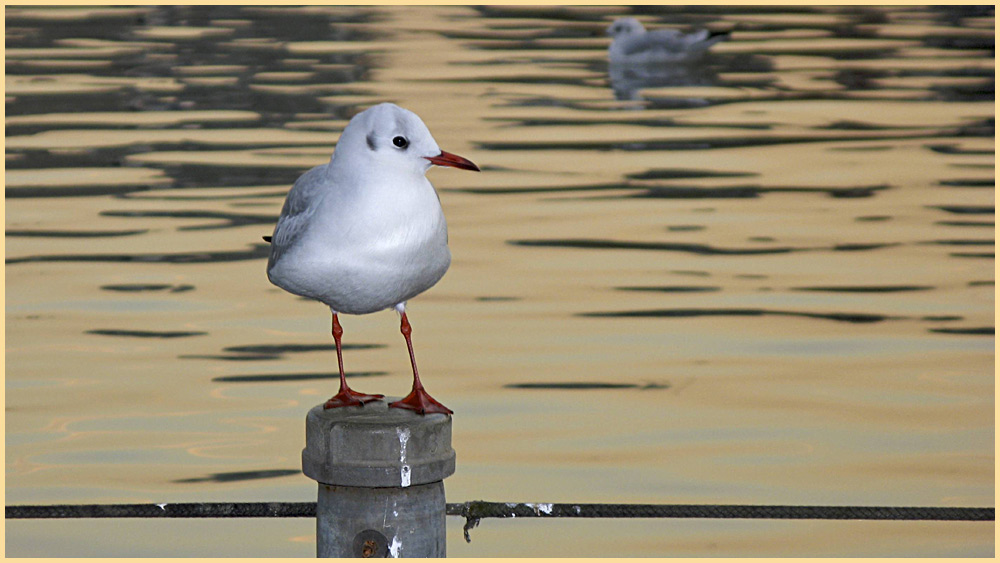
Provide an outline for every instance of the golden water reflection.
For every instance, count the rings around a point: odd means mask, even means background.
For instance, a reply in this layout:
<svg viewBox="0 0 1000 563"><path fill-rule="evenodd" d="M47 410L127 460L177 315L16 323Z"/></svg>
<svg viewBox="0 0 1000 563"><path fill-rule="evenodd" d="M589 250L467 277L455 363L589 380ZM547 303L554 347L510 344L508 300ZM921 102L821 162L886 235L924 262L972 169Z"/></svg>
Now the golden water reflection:
<svg viewBox="0 0 1000 563"><path fill-rule="evenodd" d="M393 101L420 113L442 147L476 161L482 175L432 171L449 222L453 266L441 283L409 304L417 353L430 391L456 411L454 437L459 471L447 481L448 501L992 506L994 502L994 73L992 8L860 7L826 8L636 7L650 27L695 25L733 32L699 69L649 75L607 67L605 27L627 7L173 7L7 8L6 228L7 504L313 500L316 486L299 473L304 413L333 393L336 364L325 310L269 285L264 274L266 243L288 187L301 172L326 160L350 115L376 102ZM992 523L715 521L485 521L465 544L459 519L448 520L452 556L990 556L994 549ZM11 556L312 556L311 521L212 522L10 521L7 548ZM402 396L409 389L408 360L392 312L344 319L347 373L361 390Z"/></svg>

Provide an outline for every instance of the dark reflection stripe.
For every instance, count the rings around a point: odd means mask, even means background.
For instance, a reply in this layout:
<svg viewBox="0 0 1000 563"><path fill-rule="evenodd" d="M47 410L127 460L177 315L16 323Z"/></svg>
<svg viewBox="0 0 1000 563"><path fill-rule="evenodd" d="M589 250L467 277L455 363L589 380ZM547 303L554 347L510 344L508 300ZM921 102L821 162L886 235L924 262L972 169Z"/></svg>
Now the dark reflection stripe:
<svg viewBox="0 0 1000 563"><path fill-rule="evenodd" d="M743 137L707 137L699 139L666 139L642 141L622 141L618 142L596 141L479 142L475 145L482 150L505 151L599 151L603 152L617 150L631 152L646 151L698 150L759 147L794 144L846 142L856 141L865 142L878 142L940 137L954 137L960 132L956 129L947 129L929 133L922 132L909 134L896 132L879 137L852 135Z"/></svg>
<svg viewBox="0 0 1000 563"><path fill-rule="evenodd" d="M837 130L870 131L885 130L885 127L874 123L847 119L842 119L817 128L821 130ZM843 73L838 76L842 79L846 77ZM885 150L885 147L876 147L880 150Z"/></svg>
<svg viewBox="0 0 1000 563"><path fill-rule="evenodd" d="M831 247L797 247L745 248L720 248L707 245L687 243L617 241L598 239L524 239L508 241L508 244L519 246L594 249L645 250L685 252L702 255L762 255L809 251L829 251L846 252L875 250L899 245L899 243L842 244Z"/></svg>
<svg viewBox="0 0 1000 563"><path fill-rule="evenodd" d="M991 239L945 239L943 240L926 241L926 244L942 245L947 246L989 246L994 245L995 241Z"/></svg>
<svg viewBox="0 0 1000 563"><path fill-rule="evenodd" d="M721 287L711 286L624 286L615 288L616 290L627 291L652 292L682 293L697 292L711 292L720 291Z"/></svg>
<svg viewBox="0 0 1000 563"><path fill-rule="evenodd" d="M755 198L768 193L818 193L837 198L859 198L872 197L876 192L890 189L889 185L864 186L840 188L816 187L768 187L756 185L746 185L744 186L734 186L709 188L693 186L663 186L644 188L645 192L626 197L647 198L680 199L691 198Z"/></svg>
<svg viewBox="0 0 1000 563"><path fill-rule="evenodd" d="M66 231L44 230L5 230L5 236L10 237L28 237L51 238L98 238L128 236L147 233L149 229L139 229L137 230L103 231Z"/></svg>
<svg viewBox="0 0 1000 563"><path fill-rule="evenodd" d="M792 289L796 291L831 292L858 293L886 293L916 291L921 291L934 289L934 286L923 286L899 285L897 286L820 286L798 287Z"/></svg>
<svg viewBox="0 0 1000 563"><path fill-rule="evenodd" d="M507 127L554 127L558 126L579 127L591 127L595 125L620 125L657 128L673 127L687 129L711 128L739 129L755 131L768 131L774 128L773 124L759 123L723 122L704 123L679 123L671 119L644 118L630 119L618 119L610 118L597 121L590 119L558 118L522 118L518 119L504 118L488 118L484 121L500 122ZM758 175L753 173L719 173L712 173L712 177L753 176ZM587 82L579 80L580 86L588 86Z"/></svg>
<svg viewBox="0 0 1000 563"><path fill-rule="evenodd" d="M293 168L258 166L229 166L210 164L179 164L164 164L163 171L174 180L172 188L196 188L206 186L225 188L231 187L238 188L261 186L269 186L292 185L302 171ZM310 104L316 101L307 96L296 96L297 100ZM336 138L331 132L331 141Z"/></svg>
<svg viewBox="0 0 1000 563"><path fill-rule="evenodd" d="M996 153L992 150L972 149L967 149L959 147L957 144L935 144L933 145L927 145L927 148L935 152L943 154L974 155L993 155Z"/></svg>
<svg viewBox="0 0 1000 563"><path fill-rule="evenodd" d="M230 361L264 361L281 359L285 354L321 351L328 352L336 350L334 344L308 345L286 344L282 345L255 345L228 347L223 349L231 355L179 355L179 359L204 359ZM358 350L385 347L380 344L345 344L341 347L345 350Z"/></svg>
<svg viewBox="0 0 1000 563"><path fill-rule="evenodd" d="M193 285L185 284L176 285L166 284L118 284L116 285L105 285L100 287L100 289L109 291L124 292L168 291L171 293L177 293L189 291L196 289Z"/></svg>
<svg viewBox="0 0 1000 563"><path fill-rule="evenodd" d="M987 188L994 188L996 183L994 178L988 179L965 179L943 180L938 184L947 187Z"/></svg>
<svg viewBox="0 0 1000 563"><path fill-rule="evenodd" d="M584 87L596 87L596 85L585 77L565 77L550 75L522 75L518 76L510 75L505 76L486 76L467 78L459 78L447 79L446 82L450 84L460 85L471 84L513 84L536 85L562 85Z"/></svg>
<svg viewBox="0 0 1000 563"><path fill-rule="evenodd" d="M642 192L626 196L630 198L673 199L727 199L756 198L766 191L758 187L747 186L719 187L715 188L672 186L668 187L657 187L645 189Z"/></svg>
<svg viewBox="0 0 1000 563"><path fill-rule="evenodd" d="M330 373L302 373L298 374L271 374L219 376L211 379L212 382L257 383L264 382L288 382L318 380L332 380L340 378L338 374ZM346 378L355 378L381 376L386 375L388 372L378 371L370 371L366 372L345 372Z"/></svg>
<svg viewBox="0 0 1000 563"><path fill-rule="evenodd" d="M508 240L509 244L521 246L598 249L649 250L686 252L704 255L749 255L780 254L805 250L805 248L779 247L760 249L730 249L713 247L706 245L683 243L668 243L617 241L594 239L567 239L533 240Z"/></svg>
<svg viewBox="0 0 1000 563"><path fill-rule="evenodd" d="M537 194L551 194L580 192L625 191L637 192L630 195L612 196L618 198L698 199L718 199L755 198L768 193L816 193L838 198L860 198L871 197L877 192L891 188L887 185L840 187L770 187L755 185L712 187L688 186L661 186L635 185L627 183L598 184L567 186L505 188L473 188L449 189L444 191L482 195Z"/></svg>
<svg viewBox="0 0 1000 563"><path fill-rule="evenodd" d="M943 334L966 335L989 335L991 336L995 334L995 327L975 327L971 328L939 328L929 329L929 332Z"/></svg>
<svg viewBox="0 0 1000 563"><path fill-rule="evenodd" d="M557 44L544 43L531 40L515 40L500 42L491 40L487 42L479 41L469 41L464 44L473 49L488 51L506 51L513 52L525 50L534 52L541 51L576 51L593 52L594 48L593 43L587 40L571 41L562 41ZM446 82L459 84L468 83L483 83L505 82L509 80L503 78L488 78L451 79ZM572 84L587 85L588 83L583 78L572 81L563 81ZM527 79L536 82L541 79L527 75ZM509 81L518 83L518 77L513 77Z"/></svg>
<svg viewBox="0 0 1000 563"><path fill-rule="evenodd" d="M337 349L331 344L318 344L314 345L306 344L299 345L295 344L283 344L274 346L233 346L222 350L232 353L228 355L218 354L186 354L177 357L186 360L222 360L230 362L248 362L274 360L279 360L286 354L290 354L306 352L330 352ZM365 350L371 348L384 348L385 344L344 344L343 350Z"/></svg>
<svg viewBox="0 0 1000 563"><path fill-rule="evenodd" d="M857 313L820 313L743 308L733 308L731 309L661 309L607 312L592 312L580 313L575 316L588 317L615 318L681 318L715 316L744 317L778 316L797 317L828 320L852 323L871 323L889 320L897 320L907 318L875 314Z"/></svg>
<svg viewBox="0 0 1000 563"><path fill-rule="evenodd" d="M232 355L234 356L204 354L206 355L195 355L179 355L177 359L218 360L240 362L266 361L282 359L282 355L278 354Z"/></svg>
<svg viewBox="0 0 1000 563"><path fill-rule="evenodd" d="M208 211L193 211L186 210L182 211L101 211L100 216L117 217L140 218L204 219L218 219L222 222L205 225L187 226L179 227L178 230L184 231L205 230L238 227L250 225L274 225L278 219L278 215L264 214L245 214Z"/></svg>
<svg viewBox="0 0 1000 563"><path fill-rule="evenodd" d="M139 194L132 193L119 195L115 199L124 200L161 201L200 201L205 202L228 201L234 201L233 206L240 205L239 200L252 200L285 198L288 192L287 188L271 192L241 193L222 195L217 194L207 195L199 195L196 189L192 189L189 195L164 194L154 190ZM254 201L253 205L270 205L270 204ZM255 187L244 185L242 187Z"/></svg>
<svg viewBox="0 0 1000 563"><path fill-rule="evenodd" d="M989 206L957 205L944 205L940 206L928 206L929 208L942 210L943 211L954 214L988 214L992 215L995 214L995 206Z"/></svg>
<svg viewBox="0 0 1000 563"><path fill-rule="evenodd" d="M7 265L35 262L102 262L111 263L134 262L159 263L215 263L262 259L267 258L269 254L269 245L259 244L254 244L249 251L217 251L178 253L170 254L163 253L153 254L94 254L40 255L5 259Z"/></svg>
<svg viewBox="0 0 1000 563"><path fill-rule="evenodd" d="M600 390L623 389L636 389L641 390L664 389L670 388L669 384L652 383L641 385L637 384L625 383L593 382L554 382L550 383L542 382L530 382L528 383L515 383L503 385L505 388L516 389L566 390Z"/></svg>
<svg viewBox="0 0 1000 563"><path fill-rule="evenodd" d="M145 185L132 185L128 186L80 186L58 187L43 186L33 187L5 187L5 197L11 199L34 198L81 197L112 196L120 195L142 191L148 191L152 187ZM167 185L161 187L170 188L171 186Z"/></svg>
<svg viewBox="0 0 1000 563"><path fill-rule="evenodd" d="M319 344L315 345L299 344L277 344L275 345L251 345L227 347L223 349L228 352L256 354L271 354L298 353L318 351L330 351L335 350L334 344ZM341 346L343 350L355 350L381 348L386 346L382 344L371 344L345 343Z"/></svg>
<svg viewBox="0 0 1000 563"><path fill-rule="evenodd" d="M83 197L114 196L124 198L135 197L135 194L161 190L195 188L208 185L221 188L240 188L260 186L291 185L300 173L294 170L259 167L231 167L207 165L196 166L180 165L168 165L163 167L168 177L166 182L151 184L114 185L78 185L62 187L45 186L5 187L5 196L12 199L35 198ZM60 164L49 159L42 163L30 169L42 169L56 167ZM86 164L94 167L95 159L88 159Z"/></svg>
<svg viewBox="0 0 1000 563"><path fill-rule="evenodd" d="M995 222L991 221L938 221L933 224L941 226L964 227L982 227L991 228L995 226Z"/></svg>
<svg viewBox="0 0 1000 563"><path fill-rule="evenodd" d="M854 244L839 244L829 248L829 250L840 252L846 252L861 251L874 250L893 247L900 246L900 243L856 243ZM815 250L827 250L826 248L816 248Z"/></svg>
<svg viewBox="0 0 1000 563"><path fill-rule="evenodd" d="M982 253L960 252L956 252L952 253L948 253L950 257L961 258L990 259L994 259L995 255L994 253Z"/></svg>
<svg viewBox="0 0 1000 563"><path fill-rule="evenodd" d="M86 331L87 334L91 334L109 336L115 336L145 338L174 338L198 336L209 334L207 332L197 331L147 331L129 330L107 329L96 329Z"/></svg>
<svg viewBox="0 0 1000 563"><path fill-rule="evenodd" d="M297 469L273 469L265 470L215 473L202 477L173 480L174 483L200 483L204 482L219 483L224 483L274 478L301 474L301 470Z"/></svg>

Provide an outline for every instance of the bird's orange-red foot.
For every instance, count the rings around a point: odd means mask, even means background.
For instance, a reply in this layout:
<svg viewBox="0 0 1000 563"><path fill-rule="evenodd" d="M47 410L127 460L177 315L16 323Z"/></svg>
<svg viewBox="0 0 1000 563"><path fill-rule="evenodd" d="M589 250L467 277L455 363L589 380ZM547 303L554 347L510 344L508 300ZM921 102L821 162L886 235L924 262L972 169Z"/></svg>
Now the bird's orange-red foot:
<svg viewBox="0 0 1000 563"><path fill-rule="evenodd" d="M335 408L349 406L362 406L366 403L376 401L384 398L384 395L378 394L368 394L356 392L346 387L342 387L340 391L328 400L324 405L324 409Z"/></svg>
<svg viewBox="0 0 1000 563"><path fill-rule="evenodd" d="M410 394L406 397L389 405L390 408L401 408L415 411L420 415L431 413L453 414L453 411L436 400L431 397L421 386L412 390Z"/></svg>

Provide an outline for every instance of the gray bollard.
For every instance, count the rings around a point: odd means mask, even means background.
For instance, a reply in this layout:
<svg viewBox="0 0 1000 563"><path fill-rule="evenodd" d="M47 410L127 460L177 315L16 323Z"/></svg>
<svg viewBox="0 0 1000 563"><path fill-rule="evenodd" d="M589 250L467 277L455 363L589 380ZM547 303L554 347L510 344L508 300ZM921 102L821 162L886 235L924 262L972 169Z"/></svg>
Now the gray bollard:
<svg viewBox="0 0 1000 563"><path fill-rule="evenodd" d="M325 409L320 404L309 411L306 422L306 446L302 453L303 473L318 482L317 523L317 557L446 557L444 479L455 472L455 453L451 446L451 416L440 414L420 415L412 411L387 407L394 399L387 398L363 406Z"/></svg>

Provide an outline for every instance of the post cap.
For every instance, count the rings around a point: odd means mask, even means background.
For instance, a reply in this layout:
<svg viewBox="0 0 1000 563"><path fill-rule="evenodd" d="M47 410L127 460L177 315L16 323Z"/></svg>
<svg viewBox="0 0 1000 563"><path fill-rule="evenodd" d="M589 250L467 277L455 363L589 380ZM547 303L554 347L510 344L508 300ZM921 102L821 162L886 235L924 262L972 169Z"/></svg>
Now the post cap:
<svg viewBox="0 0 1000 563"><path fill-rule="evenodd" d="M454 473L456 455L451 446L451 416L439 413L421 415L406 409L388 408L388 403L399 399L388 398L359 406L325 409L320 404L309 411L306 421L306 446L301 454L304 474L322 484L359 487L405 487L440 481Z"/></svg>

